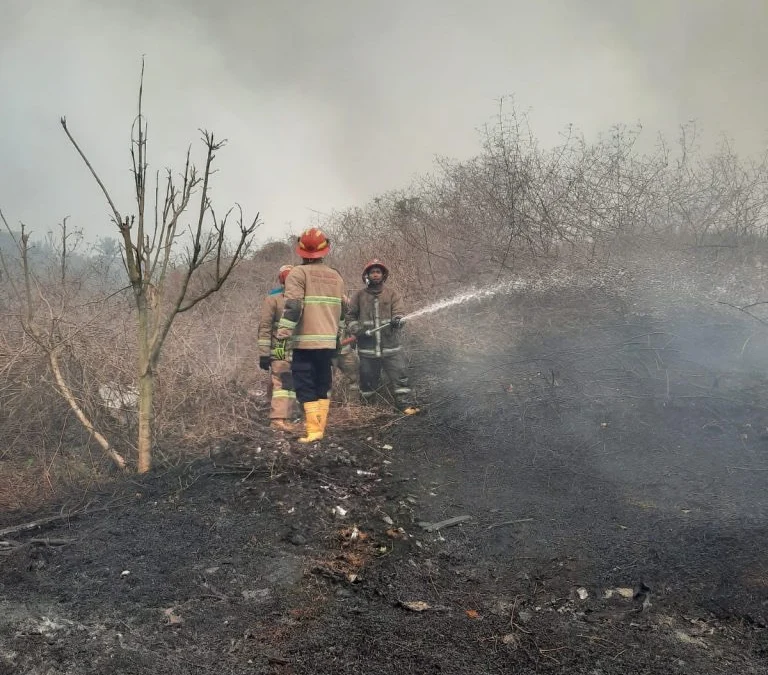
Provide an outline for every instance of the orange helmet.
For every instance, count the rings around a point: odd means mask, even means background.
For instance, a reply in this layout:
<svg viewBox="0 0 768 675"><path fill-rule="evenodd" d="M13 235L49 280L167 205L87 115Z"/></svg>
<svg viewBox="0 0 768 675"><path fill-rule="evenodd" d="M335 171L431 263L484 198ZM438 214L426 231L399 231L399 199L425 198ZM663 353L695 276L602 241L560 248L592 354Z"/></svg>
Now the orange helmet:
<svg viewBox="0 0 768 675"><path fill-rule="evenodd" d="M296 253L303 259L315 259L323 257L330 252L330 241L325 234L318 228L310 228L302 233L298 238L296 249Z"/></svg>
<svg viewBox="0 0 768 675"><path fill-rule="evenodd" d="M387 266L378 258L374 258L366 264L363 270L362 275L363 281L367 283L368 279L368 274L372 268L377 267L382 270L382 282L386 281L389 274L389 270Z"/></svg>
<svg viewBox="0 0 768 675"><path fill-rule="evenodd" d="M279 270L278 279L279 283L284 285L286 278L290 272L294 267L291 265L282 265Z"/></svg>

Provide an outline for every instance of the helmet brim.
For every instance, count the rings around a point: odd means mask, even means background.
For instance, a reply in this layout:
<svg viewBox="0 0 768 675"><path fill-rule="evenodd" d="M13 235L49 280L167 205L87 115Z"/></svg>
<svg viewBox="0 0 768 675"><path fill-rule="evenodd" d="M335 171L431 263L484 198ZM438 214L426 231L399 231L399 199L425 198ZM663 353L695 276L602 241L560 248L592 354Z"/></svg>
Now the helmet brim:
<svg viewBox="0 0 768 675"><path fill-rule="evenodd" d="M297 245L295 249L296 254L303 259L318 259L326 256L330 251L330 245L319 251L309 251L302 249L300 245Z"/></svg>

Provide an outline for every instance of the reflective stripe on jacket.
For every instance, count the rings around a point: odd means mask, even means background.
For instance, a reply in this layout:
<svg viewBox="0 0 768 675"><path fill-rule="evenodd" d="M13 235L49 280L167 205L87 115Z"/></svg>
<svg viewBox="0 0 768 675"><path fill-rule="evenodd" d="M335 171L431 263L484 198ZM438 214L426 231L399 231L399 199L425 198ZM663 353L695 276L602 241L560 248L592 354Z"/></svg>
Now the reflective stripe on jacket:
<svg viewBox="0 0 768 675"><path fill-rule="evenodd" d="M386 286L381 286L377 288L370 287L359 290L352 299L346 318L348 326L354 322L359 324L361 331L372 329L389 323L394 316L405 316L403 300L399 292ZM357 349L360 357L377 358L398 352L401 348L399 330L388 327L368 337L362 331L357 338Z"/></svg>
<svg viewBox="0 0 768 675"><path fill-rule="evenodd" d="M334 269L320 262L294 267L286 279L284 292L285 304L279 323L277 335L279 339L292 338L292 347L303 349L336 349L340 323L343 311L344 282L340 274Z"/></svg>

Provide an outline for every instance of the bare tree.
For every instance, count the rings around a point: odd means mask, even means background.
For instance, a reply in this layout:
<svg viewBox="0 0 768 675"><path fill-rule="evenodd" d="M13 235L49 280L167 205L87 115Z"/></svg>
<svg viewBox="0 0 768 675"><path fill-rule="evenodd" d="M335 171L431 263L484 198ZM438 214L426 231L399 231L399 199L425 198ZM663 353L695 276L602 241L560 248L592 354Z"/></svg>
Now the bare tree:
<svg viewBox="0 0 768 675"><path fill-rule="evenodd" d="M152 462L153 404L156 372L163 346L175 318L222 288L234 268L247 253L259 218L258 213L250 224L244 224L242 210L238 205L238 238L231 251L225 235L226 225L233 208L221 219L217 219L208 195L212 167L216 153L227 141L217 141L212 133L201 131L206 153L205 165L201 175L192 163L188 149L183 173L177 179L169 169L161 182L159 171L155 176L153 213L147 215L147 126L142 109L144 67L142 62L137 114L132 131L132 167L136 215L124 216L114 203L110 193L70 131L65 118L60 118L64 131L96 181L111 209L112 220L120 233L124 267L133 293L137 312L138 350L138 473L150 471ZM199 198L194 223L186 228L181 222L195 196ZM179 260L175 259L175 246L184 235L188 244Z"/></svg>

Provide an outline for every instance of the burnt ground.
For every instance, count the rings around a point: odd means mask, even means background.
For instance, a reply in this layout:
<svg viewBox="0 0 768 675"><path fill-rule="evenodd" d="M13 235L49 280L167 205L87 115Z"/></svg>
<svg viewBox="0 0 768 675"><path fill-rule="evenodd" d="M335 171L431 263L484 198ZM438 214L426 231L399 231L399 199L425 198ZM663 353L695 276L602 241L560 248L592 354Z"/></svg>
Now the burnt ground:
<svg viewBox="0 0 768 675"><path fill-rule="evenodd" d="M500 305L468 317L478 339L464 348L413 342L414 375L425 410L415 419L384 414L365 428L335 430L311 451L272 436L257 419L246 433L212 448L208 457L146 477L120 481L77 499L90 512L77 514L74 504L54 505L44 514L5 513L1 527L56 513L75 511L73 517L7 536L0 572L0 673L388 673L767 673L768 644L768 381L760 369L763 337L754 325L709 308L649 316L597 297L586 303L560 296L507 312L508 321L487 320ZM468 519L430 531L430 524L461 516Z"/></svg>

